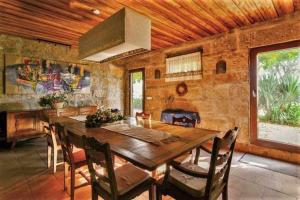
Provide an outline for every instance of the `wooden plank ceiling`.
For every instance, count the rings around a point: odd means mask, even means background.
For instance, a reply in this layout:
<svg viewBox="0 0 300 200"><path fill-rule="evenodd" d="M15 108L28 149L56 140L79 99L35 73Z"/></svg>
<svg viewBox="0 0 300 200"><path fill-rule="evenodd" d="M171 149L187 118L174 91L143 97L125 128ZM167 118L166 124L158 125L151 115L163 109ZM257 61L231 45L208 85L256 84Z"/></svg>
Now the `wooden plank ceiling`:
<svg viewBox="0 0 300 200"><path fill-rule="evenodd" d="M126 6L150 17L152 21L152 49L164 48L187 41L198 39L230 30L231 29L272 19L290 13L300 10L300 5L299 0L0 0L0 33L16 35L30 38L46 40L71 45L77 47L79 37L94 26L108 17L123 7ZM96 15L91 11L94 9L100 9L100 14Z"/></svg>

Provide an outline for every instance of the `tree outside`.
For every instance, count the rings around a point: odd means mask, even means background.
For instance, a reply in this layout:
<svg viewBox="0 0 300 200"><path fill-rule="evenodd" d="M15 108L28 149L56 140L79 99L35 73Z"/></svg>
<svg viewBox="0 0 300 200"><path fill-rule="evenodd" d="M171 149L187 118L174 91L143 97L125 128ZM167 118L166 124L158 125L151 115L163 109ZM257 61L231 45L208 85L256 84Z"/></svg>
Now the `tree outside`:
<svg viewBox="0 0 300 200"><path fill-rule="evenodd" d="M144 109L142 108L143 96L143 73L141 72L136 72L132 73L132 90L133 88L132 95L132 113L134 116L136 112L140 112Z"/></svg>
<svg viewBox="0 0 300 200"><path fill-rule="evenodd" d="M258 54L257 60L258 68L258 107L259 129L259 138L284 143L295 145L300 145L300 48L290 48L292 49L287 49L262 53Z"/></svg>
<svg viewBox="0 0 300 200"><path fill-rule="evenodd" d="M258 103L259 109L259 117L261 121L292 126L299 126L300 118L300 52L300 48L294 48L296 49L291 49L262 53L258 55L258 62L259 78L258 87L259 99Z"/></svg>

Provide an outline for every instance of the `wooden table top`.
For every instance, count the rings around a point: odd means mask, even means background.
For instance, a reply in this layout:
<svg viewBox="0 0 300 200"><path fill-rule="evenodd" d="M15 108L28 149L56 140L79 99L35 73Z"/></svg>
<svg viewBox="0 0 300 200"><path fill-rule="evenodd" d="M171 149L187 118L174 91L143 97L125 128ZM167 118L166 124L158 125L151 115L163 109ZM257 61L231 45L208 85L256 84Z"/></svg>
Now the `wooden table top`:
<svg viewBox="0 0 300 200"><path fill-rule="evenodd" d="M189 128L167 124L159 121L147 120L138 121L134 118L128 118L127 120L123 120L122 123L126 123L133 126L137 126L154 129L172 134L180 137L180 140L159 146L128 136L109 130L100 127L98 128L86 128L85 123L77 120L66 117L51 117L48 123L53 123L58 122L65 126L66 129L76 134L81 135L92 136L102 142L106 142L110 144L112 152L121 157L144 169L152 171L161 165L166 163L183 154L195 148L200 144L220 134L219 131L196 128Z"/></svg>

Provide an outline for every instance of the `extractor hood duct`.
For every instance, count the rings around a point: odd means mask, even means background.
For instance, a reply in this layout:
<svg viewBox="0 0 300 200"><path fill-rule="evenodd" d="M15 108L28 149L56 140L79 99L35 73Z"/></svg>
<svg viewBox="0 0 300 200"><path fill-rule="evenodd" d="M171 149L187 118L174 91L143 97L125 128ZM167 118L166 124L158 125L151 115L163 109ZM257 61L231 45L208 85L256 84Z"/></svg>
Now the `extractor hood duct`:
<svg viewBox="0 0 300 200"><path fill-rule="evenodd" d="M132 53L137 52L151 50L151 20L147 17L140 14L128 8L124 8L119 11L102 22L80 37L79 42L79 55L80 59L94 61L102 61L107 59L111 57L117 57L122 54L128 56Z"/></svg>

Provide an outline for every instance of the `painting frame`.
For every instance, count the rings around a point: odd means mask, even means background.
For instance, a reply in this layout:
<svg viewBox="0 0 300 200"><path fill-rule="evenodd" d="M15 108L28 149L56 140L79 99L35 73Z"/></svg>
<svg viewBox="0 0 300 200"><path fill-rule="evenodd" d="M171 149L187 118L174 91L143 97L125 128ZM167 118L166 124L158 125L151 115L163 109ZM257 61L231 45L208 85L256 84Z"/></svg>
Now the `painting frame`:
<svg viewBox="0 0 300 200"><path fill-rule="evenodd" d="M56 92L78 94L89 94L91 89L91 71L87 68L87 64L72 62L60 61L52 59L47 59L10 54L4 54L4 75L5 73L4 82L4 93L8 95L13 95L17 94L24 95L41 95Z"/></svg>

